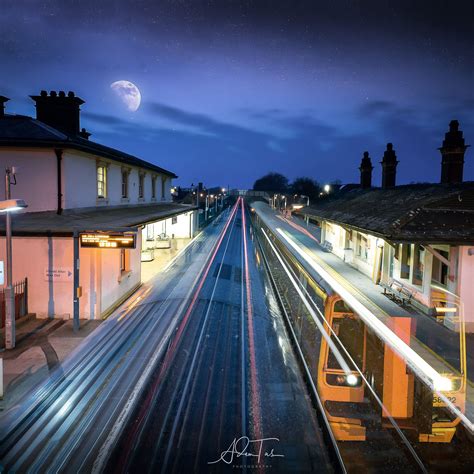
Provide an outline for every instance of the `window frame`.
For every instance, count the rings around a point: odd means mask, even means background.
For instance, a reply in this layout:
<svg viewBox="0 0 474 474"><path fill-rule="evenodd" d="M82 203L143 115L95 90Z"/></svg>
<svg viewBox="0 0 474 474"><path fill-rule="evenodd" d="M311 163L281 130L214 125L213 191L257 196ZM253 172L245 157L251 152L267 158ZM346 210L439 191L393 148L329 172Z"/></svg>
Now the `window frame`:
<svg viewBox="0 0 474 474"><path fill-rule="evenodd" d="M96 198L102 201L108 199L108 168L107 164L99 161L96 165ZM103 169L102 178L103 179L99 179L99 171ZM100 189L102 187L102 194L101 196Z"/></svg>
<svg viewBox="0 0 474 474"><path fill-rule="evenodd" d="M121 198L124 199L129 199L129 191L130 187L129 184L129 180L130 170L125 168L121 168Z"/></svg>
<svg viewBox="0 0 474 474"><path fill-rule="evenodd" d="M145 198L145 173L143 172L139 172L138 177L138 199L140 200L144 200Z"/></svg>

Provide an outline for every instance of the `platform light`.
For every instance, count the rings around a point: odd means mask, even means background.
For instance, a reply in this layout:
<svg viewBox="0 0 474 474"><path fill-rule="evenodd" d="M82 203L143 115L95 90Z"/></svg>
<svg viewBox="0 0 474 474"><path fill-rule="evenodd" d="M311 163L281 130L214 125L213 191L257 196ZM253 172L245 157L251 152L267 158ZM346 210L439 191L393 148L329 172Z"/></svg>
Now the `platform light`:
<svg viewBox="0 0 474 474"><path fill-rule="evenodd" d="M7 199L9 200L0 201L0 212L11 212L23 209L27 207L28 207L24 200L22 199Z"/></svg>

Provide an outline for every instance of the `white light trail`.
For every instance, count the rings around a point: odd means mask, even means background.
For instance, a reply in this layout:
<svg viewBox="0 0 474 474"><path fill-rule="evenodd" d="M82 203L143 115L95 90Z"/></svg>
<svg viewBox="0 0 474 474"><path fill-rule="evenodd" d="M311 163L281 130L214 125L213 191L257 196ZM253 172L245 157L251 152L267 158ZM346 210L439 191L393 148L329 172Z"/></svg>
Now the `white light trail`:
<svg viewBox="0 0 474 474"><path fill-rule="evenodd" d="M326 340L327 343L337 360L341 368L345 373L349 384L349 377L354 377L350 368L331 338L325 329L306 297L300 289L298 284L287 268L286 264L285 264L271 241L267 235L264 229L261 229L263 233L274 252L287 275L302 300L317 326L322 335Z"/></svg>
<svg viewBox="0 0 474 474"><path fill-rule="evenodd" d="M275 229L293 249L313 268L354 311L363 320L365 324L376 332L378 336L401 356L416 374L430 386L443 400L447 406L454 414L460 418L470 431L474 432L474 425L454 404L449 401L445 395L439 392L452 390L452 383L450 379L442 375L437 371L409 346L392 331L369 309L358 300L354 296L348 289L320 265L316 261L309 253L301 248L288 233L280 228Z"/></svg>

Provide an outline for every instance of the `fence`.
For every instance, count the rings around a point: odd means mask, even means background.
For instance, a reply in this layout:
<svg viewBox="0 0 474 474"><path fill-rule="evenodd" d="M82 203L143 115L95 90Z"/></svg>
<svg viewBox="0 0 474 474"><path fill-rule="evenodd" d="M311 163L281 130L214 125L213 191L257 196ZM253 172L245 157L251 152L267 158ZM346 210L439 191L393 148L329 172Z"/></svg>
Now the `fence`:
<svg viewBox="0 0 474 474"><path fill-rule="evenodd" d="M28 281L26 277L25 279L19 282L13 284L15 303L15 319L18 319L28 313ZM5 327L5 290L3 287L0 291L0 313L1 319L0 328Z"/></svg>

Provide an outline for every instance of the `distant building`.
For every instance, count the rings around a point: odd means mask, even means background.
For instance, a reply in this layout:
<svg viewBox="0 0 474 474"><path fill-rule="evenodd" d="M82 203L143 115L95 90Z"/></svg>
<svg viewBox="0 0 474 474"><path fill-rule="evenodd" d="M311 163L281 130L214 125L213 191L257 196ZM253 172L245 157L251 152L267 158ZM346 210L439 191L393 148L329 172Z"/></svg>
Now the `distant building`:
<svg viewBox="0 0 474 474"><path fill-rule="evenodd" d="M441 184L415 184L396 186L396 169L398 162L392 145L388 144L382 163L382 188L371 188L372 163L366 152L360 166L361 176L360 186L351 185L342 187L340 191L315 202L310 206L297 211L321 226L321 242L333 253L395 294L402 292L411 303L419 309L440 319L451 329L459 330L460 311L463 311L467 332L474 332L474 182L462 182L464 157L466 146L457 121L452 121L448 132L441 148L442 160Z"/></svg>
<svg viewBox="0 0 474 474"><path fill-rule="evenodd" d="M13 166L18 168L16 185L12 187L12 197L24 199L28 205L28 211L13 215L13 277L15 281L28 278L28 309L41 317L73 317L73 283L75 253L80 261L80 285L79 312L81 318L98 318L106 316L141 285L141 250L149 252L157 238L190 237L195 233L196 212L192 206L173 204L171 197L172 179L177 176L172 172L123 152L91 141L90 134L80 127L80 106L85 102L72 92L42 92L39 96L31 96L36 105L36 118L5 113L6 97L0 96L0 166L4 168ZM90 248L82 241L81 234L125 233L134 237L136 248ZM5 247L3 237L0 246L0 259L5 260ZM5 224L0 215L0 234L5 235Z"/></svg>

